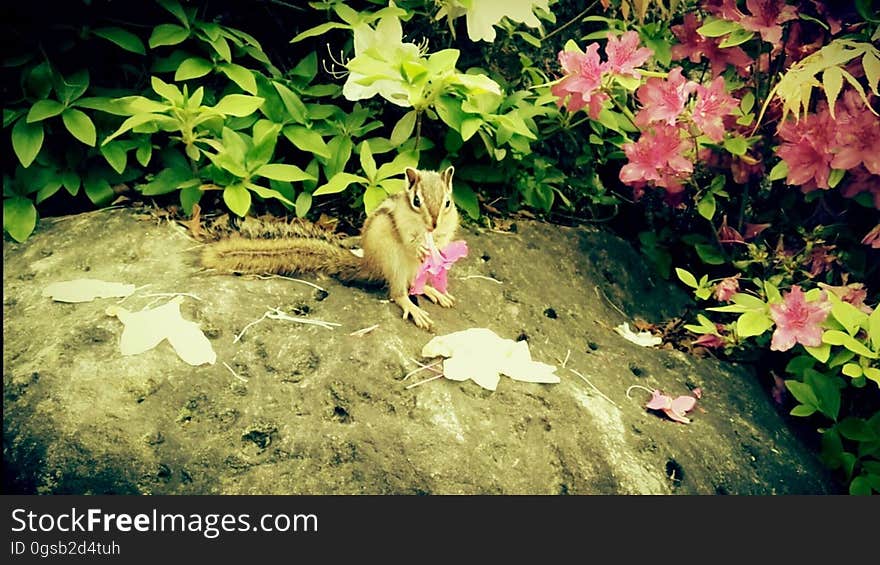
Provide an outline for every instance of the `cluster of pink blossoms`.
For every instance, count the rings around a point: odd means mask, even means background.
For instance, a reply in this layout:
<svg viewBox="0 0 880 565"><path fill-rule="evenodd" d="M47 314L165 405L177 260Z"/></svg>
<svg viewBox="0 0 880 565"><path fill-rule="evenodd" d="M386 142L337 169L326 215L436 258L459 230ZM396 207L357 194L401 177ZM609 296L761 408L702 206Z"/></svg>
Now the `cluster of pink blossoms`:
<svg viewBox="0 0 880 565"><path fill-rule="evenodd" d="M592 119L597 120L604 103L609 97L603 86L603 79L609 74L638 77L640 76L636 68L645 63L654 53L649 49L639 47L639 37L636 31L630 31L623 34L618 38L609 32L605 52L608 59L603 62L599 54L599 43L591 43L583 53L575 51L560 51L557 57L565 73L563 79L551 88L551 92L558 98L557 103L560 107L565 106L569 112L575 112L589 106L588 113Z"/></svg>
<svg viewBox="0 0 880 565"><path fill-rule="evenodd" d="M676 67L669 72L666 79L651 77L635 92L642 108L635 116L635 123L643 132L638 142L625 144L623 148L629 162L620 170L620 178L622 182L633 187L637 197L642 194L644 186L649 184L666 189L669 201L676 201L684 191L683 183L693 173L693 163L690 156L695 153L695 144L692 137L701 134L713 142L722 142L725 133L724 119L738 108L738 100L727 94L723 77L717 77L707 86L685 79L681 67ZM691 108L687 109L693 93L697 95ZM696 127L698 131L691 131L691 125Z"/></svg>
<svg viewBox="0 0 880 565"><path fill-rule="evenodd" d="M880 151L880 122L853 89L848 89L835 105L835 117L831 116L827 103L822 102L815 113L808 114L799 120L788 119L778 127L778 134L782 142L776 153L788 164L787 184L799 185L804 192L830 188L829 182L832 168L850 171L850 179L842 188L843 196L852 197L864 191L872 193L875 207L880 208Z"/></svg>

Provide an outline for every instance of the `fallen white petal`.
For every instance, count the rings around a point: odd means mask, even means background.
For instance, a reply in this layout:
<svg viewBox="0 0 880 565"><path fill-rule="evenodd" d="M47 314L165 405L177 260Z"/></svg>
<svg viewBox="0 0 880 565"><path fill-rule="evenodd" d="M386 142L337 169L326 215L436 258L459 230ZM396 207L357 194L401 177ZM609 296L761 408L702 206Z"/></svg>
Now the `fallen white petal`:
<svg viewBox="0 0 880 565"><path fill-rule="evenodd" d="M650 347L662 344L662 338L655 336L649 332L645 331L642 331L637 334L631 330L628 323L625 322L614 328L617 333L629 341L638 345L646 347Z"/></svg>
<svg viewBox="0 0 880 565"><path fill-rule="evenodd" d="M126 297L132 294L136 288L134 284L111 282L95 279L77 279L73 280L51 283L42 292L43 297L50 297L55 301L71 303L86 302L99 298L118 297Z"/></svg>

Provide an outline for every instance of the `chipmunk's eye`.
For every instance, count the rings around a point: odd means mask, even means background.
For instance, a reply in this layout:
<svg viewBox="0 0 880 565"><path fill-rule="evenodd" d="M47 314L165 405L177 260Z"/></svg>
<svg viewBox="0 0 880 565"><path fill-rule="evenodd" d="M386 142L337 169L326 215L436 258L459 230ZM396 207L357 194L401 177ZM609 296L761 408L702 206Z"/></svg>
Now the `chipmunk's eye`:
<svg viewBox="0 0 880 565"><path fill-rule="evenodd" d="M451 204L451 200L448 200L448 198L445 204L445 207L448 208L449 208Z"/></svg>
<svg viewBox="0 0 880 565"><path fill-rule="evenodd" d="M421 201L418 195L415 195L413 199L412 203L415 208L419 208L421 205Z"/></svg>

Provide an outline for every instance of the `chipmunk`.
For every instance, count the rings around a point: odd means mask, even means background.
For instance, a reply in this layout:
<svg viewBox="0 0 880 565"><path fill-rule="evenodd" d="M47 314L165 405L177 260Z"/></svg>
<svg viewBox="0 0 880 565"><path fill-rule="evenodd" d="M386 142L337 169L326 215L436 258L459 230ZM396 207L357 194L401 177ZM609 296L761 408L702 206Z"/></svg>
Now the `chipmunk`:
<svg viewBox="0 0 880 565"><path fill-rule="evenodd" d="M228 239L208 246L202 254L202 265L223 272L291 274L305 272L321 272L347 282L385 283L389 289L390 298L402 308L404 320L411 317L418 327L428 329L433 323L427 313L410 300L408 292L428 251L425 234L431 233L436 246L441 249L451 242L459 225L459 216L452 197L452 179L455 167L450 166L441 172L405 169L406 190L388 197L367 217L361 231L362 259L342 246L337 238L325 235L318 237L308 233L301 237L277 239ZM456 299L426 284L423 292L431 301L450 308Z"/></svg>

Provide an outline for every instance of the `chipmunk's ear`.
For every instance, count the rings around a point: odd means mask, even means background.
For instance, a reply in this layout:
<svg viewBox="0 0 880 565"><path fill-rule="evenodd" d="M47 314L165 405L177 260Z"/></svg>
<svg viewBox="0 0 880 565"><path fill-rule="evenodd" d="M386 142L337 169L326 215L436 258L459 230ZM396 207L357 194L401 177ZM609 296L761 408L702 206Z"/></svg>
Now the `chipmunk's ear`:
<svg viewBox="0 0 880 565"><path fill-rule="evenodd" d="M453 175L455 170L454 166L450 166L443 170L440 175L443 182L447 187L447 188L451 188L451 184Z"/></svg>
<svg viewBox="0 0 880 565"><path fill-rule="evenodd" d="M407 167L405 170L405 174L407 181L407 190L413 186L420 180L420 176L419 172L415 169L411 167Z"/></svg>

